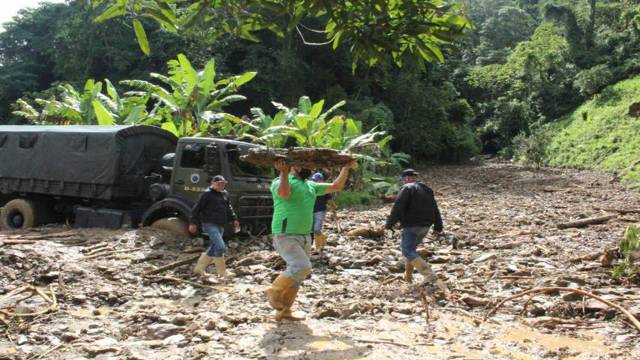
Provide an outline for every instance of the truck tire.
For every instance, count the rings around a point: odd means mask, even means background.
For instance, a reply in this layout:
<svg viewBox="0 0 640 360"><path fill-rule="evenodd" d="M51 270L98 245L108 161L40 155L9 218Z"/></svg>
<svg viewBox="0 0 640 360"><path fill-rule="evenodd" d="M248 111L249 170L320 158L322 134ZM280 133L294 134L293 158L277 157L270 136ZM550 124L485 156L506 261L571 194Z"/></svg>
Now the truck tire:
<svg viewBox="0 0 640 360"><path fill-rule="evenodd" d="M35 218L36 213L35 204L31 201L23 199L15 199L8 202L2 209L0 216L0 227L7 229L25 229L37 225Z"/></svg>
<svg viewBox="0 0 640 360"><path fill-rule="evenodd" d="M188 237L189 235L188 228L188 224L183 220L177 217L171 217L169 218L164 218L157 220L151 224L152 228L167 230L181 236Z"/></svg>

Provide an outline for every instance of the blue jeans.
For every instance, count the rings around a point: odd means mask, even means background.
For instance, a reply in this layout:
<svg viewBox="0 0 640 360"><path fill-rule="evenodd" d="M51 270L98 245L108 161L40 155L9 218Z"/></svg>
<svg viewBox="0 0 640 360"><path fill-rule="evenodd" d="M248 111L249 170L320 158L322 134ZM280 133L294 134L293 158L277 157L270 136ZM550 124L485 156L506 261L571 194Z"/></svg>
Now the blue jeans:
<svg viewBox="0 0 640 360"><path fill-rule="evenodd" d="M318 234L322 233L322 229L324 221L326 215L326 211L320 211L318 212L314 212L313 215L313 232L314 234Z"/></svg>
<svg viewBox="0 0 640 360"><path fill-rule="evenodd" d="M415 259L419 256L417 252L417 246L421 243L423 239L426 235L430 227L416 226L410 226L402 229L401 236L401 249L402 255L406 258L411 261Z"/></svg>
<svg viewBox="0 0 640 360"><path fill-rule="evenodd" d="M202 226L204 232L208 234L210 241L210 245L207 251L208 256L216 257L220 257L224 256L225 252L225 245L223 239L223 234L224 230L223 226L215 224L209 223L203 223Z"/></svg>
<svg viewBox="0 0 640 360"><path fill-rule="evenodd" d="M309 257L311 252L311 235L285 234L273 234L273 245L278 254L285 260L287 266L283 274L287 277L295 281L297 287L301 284L311 272L311 262Z"/></svg>

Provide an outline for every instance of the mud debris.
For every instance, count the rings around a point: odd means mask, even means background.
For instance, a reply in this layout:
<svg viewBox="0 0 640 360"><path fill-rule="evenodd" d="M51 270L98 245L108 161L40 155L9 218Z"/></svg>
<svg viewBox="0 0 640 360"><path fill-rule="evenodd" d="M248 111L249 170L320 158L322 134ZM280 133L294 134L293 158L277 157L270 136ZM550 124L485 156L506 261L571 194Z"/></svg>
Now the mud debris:
<svg viewBox="0 0 640 360"><path fill-rule="evenodd" d="M262 291L284 266L266 238L230 239L228 268L237 275L229 285L202 281L191 275L192 263L202 249L202 239L177 238L172 234L150 229L125 229L116 231L48 226L29 231L0 233L0 359L51 358L197 359L201 358L254 359L291 358L318 359L353 358L523 358L634 359L640 356L640 335L619 311L572 292L535 293L508 302L484 323L481 319L500 301L536 286L583 289L622 306L640 317L640 287L636 284L622 284L610 278L611 267L617 260L613 250L628 223L640 223L640 212L611 210L640 209L640 194L630 192L604 174L552 169L532 170L508 164L488 164L477 166L448 166L423 169L423 180L435 190L445 224L446 237L428 236L420 251L451 289L448 297L433 291L428 300L429 321L425 321L425 307L421 298L422 286L402 281L403 261L399 249L399 232L379 231L390 209L389 203L367 210L343 210L326 224L328 243L321 254L313 254L314 271L301 290L296 309L305 312L307 320L299 323L273 321ZM557 224L611 216L606 222L558 230Z"/></svg>

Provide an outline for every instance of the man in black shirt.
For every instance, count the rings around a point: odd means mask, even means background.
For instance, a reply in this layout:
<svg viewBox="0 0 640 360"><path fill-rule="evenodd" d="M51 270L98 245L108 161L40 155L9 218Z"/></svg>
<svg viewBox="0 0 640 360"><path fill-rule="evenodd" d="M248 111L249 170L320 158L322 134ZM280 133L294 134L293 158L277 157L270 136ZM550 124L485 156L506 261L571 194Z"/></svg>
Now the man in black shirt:
<svg viewBox="0 0 640 360"><path fill-rule="evenodd" d="M401 172L401 180L404 184L400 189L391 212L386 222L385 228L391 229L397 222L401 223L402 230L401 237L401 251L405 261L405 271L404 280L410 283L413 279L412 273L414 266L424 277L425 283L434 283L444 291L446 287L436 276L427 262L421 258L417 252L417 247L422 241L432 224L436 233L440 234L443 229L442 219L432 189L416 179L418 174L414 169L407 169Z"/></svg>
<svg viewBox="0 0 640 360"><path fill-rule="evenodd" d="M197 203L192 210L192 214L189 227L189 231L193 234L197 233L199 227L208 234L211 244L206 252L201 255L194 269L195 273L201 275L207 275L205 271L207 266L213 262L215 264L217 275L224 280L227 278L224 254L225 252L225 245L223 239L224 225L232 220L236 229L240 228L238 219L229 201L228 194L225 190L226 181L222 175L216 175L209 179L210 184L210 188L202 193Z"/></svg>

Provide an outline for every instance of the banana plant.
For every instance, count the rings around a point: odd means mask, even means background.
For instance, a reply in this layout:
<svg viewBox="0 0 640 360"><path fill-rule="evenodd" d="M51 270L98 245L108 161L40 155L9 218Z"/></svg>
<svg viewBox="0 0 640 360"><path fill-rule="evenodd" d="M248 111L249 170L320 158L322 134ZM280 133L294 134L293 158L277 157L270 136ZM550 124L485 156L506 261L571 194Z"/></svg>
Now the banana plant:
<svg viewBox="0 0 640 360"><path fill-rule="evenodd" d="M179 136L197 136L207 134L220 125L215 125L223 120L237 123L241 120L230 114L223 112L223 107L234 102L245 100L244 96L237 94L238 88L255 78L256 72L248 72L216 81L215 59L210 59L202 70L196 70L185 55L179 54L177 58L168 62L169 70L168 75L151 73L150 77L162 84L159 85L149 81L137 80L124 80L119 83L138 89L126 93L127 96L135 96L141 98L147 97L154 102L154 113L159 115L161 126Z"/></svg>
<svg viewBox="0 0 640 360"><path fill-rule="evenodd" d="M105 79L106 90L107 94L102 93L103 83L89 78L85 84L82 92L77 91L71 84L58 85L59 96L46 99L36 98L35 103L41 107L39 111L21 98L16 103L18 110L13 114L26 118L30 123L39 124L51 124L68 125L72 124L93 125L136 124L148 119L149 115L146 110L144 99L133 97L121 97L110 81Z"/></svg>

